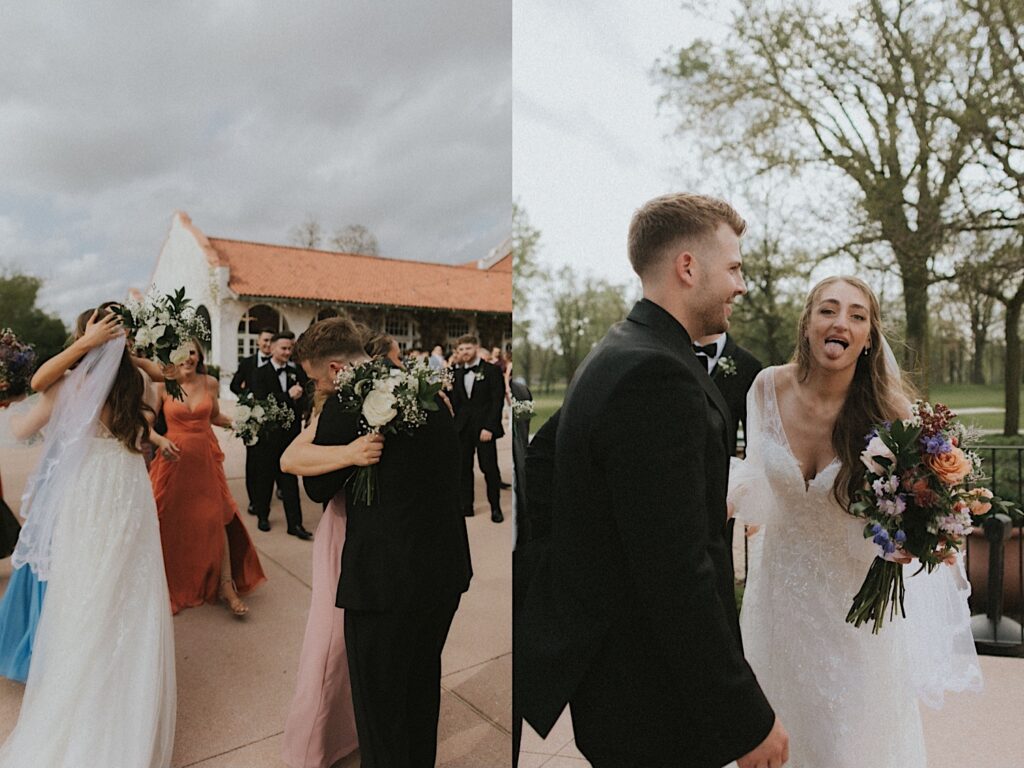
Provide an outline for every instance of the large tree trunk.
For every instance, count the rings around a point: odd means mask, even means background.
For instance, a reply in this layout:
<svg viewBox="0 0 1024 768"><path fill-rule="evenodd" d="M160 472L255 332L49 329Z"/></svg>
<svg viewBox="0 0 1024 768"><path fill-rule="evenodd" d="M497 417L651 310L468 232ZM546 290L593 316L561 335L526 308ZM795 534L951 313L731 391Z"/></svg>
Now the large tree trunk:
<svg viewBox="0 0 1024 768"><path fill-rule="evenodd" d="M984 353L987 342L987 326L983 325L976 325L973 334L973 355L970 380L972 384L985 384L984 367Z"/></svg>
<svg viewBox="0 0 1024 768"><path fill-rule="evenodd" d="M1022 362L1020 324L1024 296L1019 293L1014 301L1006 305L1006 339L1007 343L1005 373L1005 401L1004 436L1017 436L1020 424L1020 385L1022 373Z"/></svg>
<svg viewBox="0 0 1024 768"><path fill-rule="evenodd" d="M921 268L905 266L903 270L903 289L906 320L906 340L907 348L904 358L904 370L908 373L919 390L921 397L927 399L929 386L928 367L928 290L927 269L923 264Z"/></svg>

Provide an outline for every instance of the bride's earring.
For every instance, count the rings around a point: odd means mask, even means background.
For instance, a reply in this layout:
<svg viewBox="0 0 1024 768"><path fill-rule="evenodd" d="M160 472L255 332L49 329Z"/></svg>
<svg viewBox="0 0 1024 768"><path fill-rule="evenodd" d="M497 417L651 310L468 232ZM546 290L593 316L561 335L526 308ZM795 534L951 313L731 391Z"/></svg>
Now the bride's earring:
<svg viewBox="0 0 1024 768"><path fill-rule="evenodd" d="M871 348L869 347L865 347L862 353L865 357L869 355L871 350Z"/></svg>

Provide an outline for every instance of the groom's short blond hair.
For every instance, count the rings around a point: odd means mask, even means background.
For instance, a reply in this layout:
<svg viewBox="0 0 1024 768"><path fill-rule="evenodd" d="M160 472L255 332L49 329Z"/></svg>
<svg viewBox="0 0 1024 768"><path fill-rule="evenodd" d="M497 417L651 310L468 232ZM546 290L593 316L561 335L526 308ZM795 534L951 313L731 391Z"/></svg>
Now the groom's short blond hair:
<svg viewBox="0 0 1024 768"><path fill-rule="evenodd" d="M649 201L636 211L630 224L628 238L628 256L634 270L642 279L654 263L658 263L672 250L689 241L696 240L713 234L721 224L727 225L740 237L746 229L746 222L733 207L723 200L703 195L688 193L677 193L660 196Z"/></svg>
<svg viewBox="0 0 1024 768"><path fill-rule="evenodd" d="M293 358L299 361L307 361L315 363L328 359L345 359L365 355L366 329L346 316L338 316L316 322L300 335L293 349Z"/></svg>

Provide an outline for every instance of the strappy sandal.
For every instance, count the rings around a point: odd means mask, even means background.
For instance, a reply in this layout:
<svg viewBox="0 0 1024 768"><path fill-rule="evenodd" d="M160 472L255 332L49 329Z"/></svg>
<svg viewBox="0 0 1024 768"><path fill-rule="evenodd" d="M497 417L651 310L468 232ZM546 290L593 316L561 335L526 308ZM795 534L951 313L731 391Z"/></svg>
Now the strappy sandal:
<svg viewBox="0 0 1024 768"><path fill-rule="evenodd" d="M249 608L239 597L233 580L228 579L220 581L219 599L225 603L234 616L239 617L245 616L249 612ZM228 585L231 589L231 595L225 592Z"/></svg>

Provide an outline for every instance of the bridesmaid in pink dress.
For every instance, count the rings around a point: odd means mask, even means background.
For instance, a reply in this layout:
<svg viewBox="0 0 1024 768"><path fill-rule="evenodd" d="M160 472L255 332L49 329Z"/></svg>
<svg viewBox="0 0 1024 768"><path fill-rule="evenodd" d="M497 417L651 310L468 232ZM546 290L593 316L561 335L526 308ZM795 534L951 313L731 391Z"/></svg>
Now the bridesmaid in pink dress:
<svg viewBox="0 0 1024 768"><path fill-rule="evenodd" d="M289 768L328 768L358 748L344 635L344 611L335 606L346 527L345 495L342 491L327 505L314 535L311 603L297 675L296 689L285 725L282 756ZM283 471L299 475L318 475L355 464L365 466L379 461L382 443L379 437L363 437L346 446L312 446L317 424L316 417L283 453L281 461Z"/></svg>

